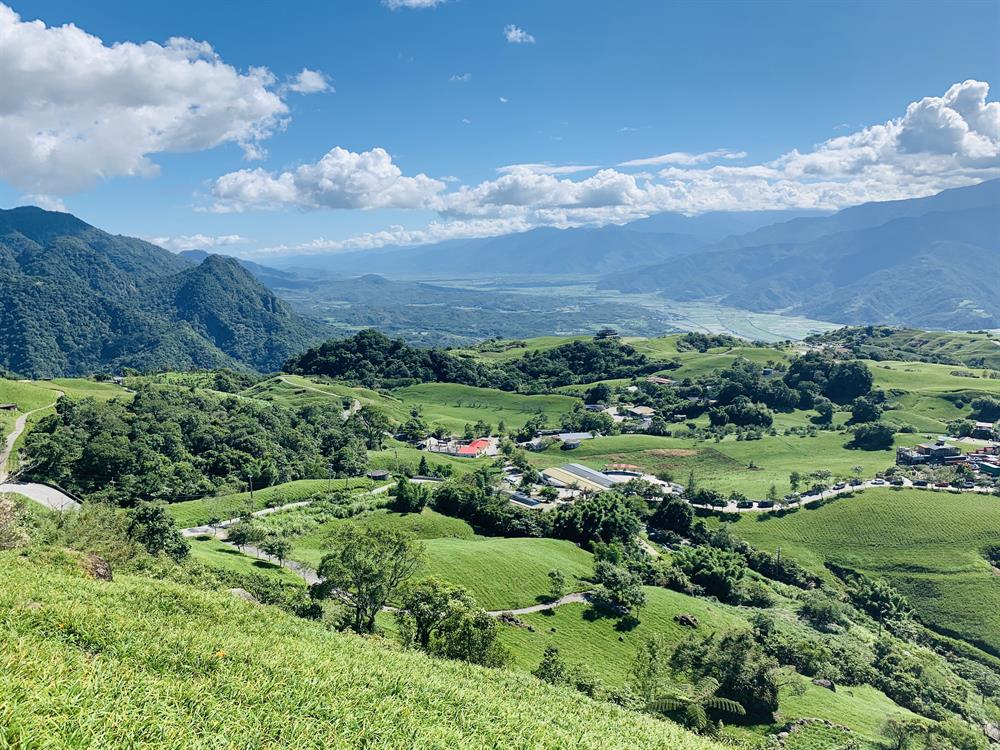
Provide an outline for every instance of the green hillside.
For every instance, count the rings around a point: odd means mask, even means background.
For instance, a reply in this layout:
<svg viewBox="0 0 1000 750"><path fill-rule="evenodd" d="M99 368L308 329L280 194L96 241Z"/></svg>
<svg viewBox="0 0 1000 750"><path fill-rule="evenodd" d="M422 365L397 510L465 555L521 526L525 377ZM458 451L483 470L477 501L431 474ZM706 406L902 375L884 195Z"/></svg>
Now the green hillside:
<svg viewBox="0 0 1000 750"><path fill-rule="evenodd" d="M983 555L986 546L1000 544L1000 502L996 497L911 490L868 490L854 498L842 499L815 510L804 510L782 517L762 516L740 519L733 531L757 546L772 550L780 545L784 553L818 571L828 561L890 579L929 624L978 644L1000 656L1000 620L994 614L1000 610L1000 580Z"/></svg>
<svg viewBox="0 0 1000 750"><path fill-rule="evenodd" d="M3 745L21 748L202 748L490 748L699 749L713 746L674 725L585 699L575 692L551 688L529 676L431 659L367 640L333 633L270 608L259 608L222 594L203 593L175 584L122 576L110 583L88 580L67 569L43 566L6 553L0 566L0 689Z"/></svg>

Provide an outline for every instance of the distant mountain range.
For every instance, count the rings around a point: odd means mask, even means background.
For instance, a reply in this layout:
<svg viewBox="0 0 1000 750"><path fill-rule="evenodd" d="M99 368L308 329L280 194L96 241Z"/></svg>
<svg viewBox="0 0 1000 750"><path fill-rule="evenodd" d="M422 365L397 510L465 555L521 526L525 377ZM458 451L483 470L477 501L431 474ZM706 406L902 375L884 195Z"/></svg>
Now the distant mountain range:
<svg viewBox="0 0 1000 750"><path fill-rule="evenodd" d="M289 355L304 348L327 332L322 326L297 315L235 260L213 255L198 264L142 240L110 235L68 214L26 207L0 211L0 368L26 377L36 377L117 371L126 366L141 369L231 367L276 370Z"/></svg>
<svg viewBox="0 0 1000 750"><path fill-rule="evenodd" d="M381 273L397 279L475 279L516 276L534 279L535 284L572 277L598 280L600 289L659 295L676 301L703 300L759 312L781 312L846 324L885 323L930 328L988 328L1000 326L1000 179L917 199L864 204L830 214L802 212L717 212L691 217L664 213L622 226L560 230L547 228L493 238L445 242L425 246L282 258L282 268L298 266L340 274Z"/></svg>
<svg viewBox="0 0 1000 750"><path fill-rule="evenodd" d="M883 323L929 328L971 329L1000 327L1000 179L919 199L860 205L827 217L802 218L762 228L660 263L604 275L600 287L628 292L656 292L673 300L715 299L726 305L758 311L781 311L829 321L854 324Z"/></svg>

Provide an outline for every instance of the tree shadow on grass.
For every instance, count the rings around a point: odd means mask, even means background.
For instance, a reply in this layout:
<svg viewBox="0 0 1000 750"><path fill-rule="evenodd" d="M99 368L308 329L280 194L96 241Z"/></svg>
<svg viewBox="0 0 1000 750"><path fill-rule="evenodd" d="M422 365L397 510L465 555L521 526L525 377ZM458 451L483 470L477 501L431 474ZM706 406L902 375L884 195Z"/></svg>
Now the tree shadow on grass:
<svg viewBox="0 0 1000 750"><path fill-rule="evenodd" d="M640 623L639 618L631 614L619 619L614 628L617 632L624 633L630 632L636 628Z"/></svg>

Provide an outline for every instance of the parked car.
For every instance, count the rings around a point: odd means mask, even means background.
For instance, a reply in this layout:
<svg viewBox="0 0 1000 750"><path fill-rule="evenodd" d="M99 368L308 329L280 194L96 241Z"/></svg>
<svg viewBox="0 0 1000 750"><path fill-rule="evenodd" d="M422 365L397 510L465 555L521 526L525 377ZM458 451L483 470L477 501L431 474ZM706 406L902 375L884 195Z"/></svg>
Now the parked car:
<svg viewBox="0 0 1000 750"><path fill-rule="evenodd" d="M857 487L863 485L863 480L859 479L852 479L849 484L853 487Z"/></svg>
<svg viewBox="0 0 1000 750"><path fill-rule="evenodd" d="M902 486L905 484L904 483L903 479L899 478L895 478L891 480L890 479L890 484L894 486Z"/></svg>
<svg viewBox="0 0 1000 750"><path fill-rule="evenodd" d="M967 481L962 484L962 488L965 489L972 489L975 487L975 483L971 481Z"/></svg>
<svg viewBox="0 0 1000 750"><path fill-rule="evenodd" d="M840 482L833 485L833 489L836 490L841 490L846 489L847 485L845 482Z"/></svg>
<svg viewBox="0 0 1000 750"><path fill-rule="evenodd" d="M914 481L914 486L919 487L926 487L930 484L928 480L920 479Z"/></svg>
<svg viewBox="0 0 1000 750"><path fill-rule="evenodd" d="M871 481L871 485L882 486L886 484L886 483L884 479L878 478L876 478Z"/></svg>

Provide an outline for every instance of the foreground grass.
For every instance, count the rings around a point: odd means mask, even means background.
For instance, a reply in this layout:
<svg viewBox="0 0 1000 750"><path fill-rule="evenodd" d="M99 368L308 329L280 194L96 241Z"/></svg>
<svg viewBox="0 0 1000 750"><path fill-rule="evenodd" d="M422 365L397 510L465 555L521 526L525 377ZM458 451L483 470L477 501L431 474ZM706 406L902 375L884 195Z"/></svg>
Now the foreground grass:
<svg viewBox="0 0 1000 750"><path fill-rule="evenodd" d="M119 576L113 583L90 581L70 572L27 562L8 553L0 566L0 737L3 746L114 750L139 747L155 750L217 748L498 748L606 748L699 750L713 746L674 725L587 700L576 693L549 687L526 675L490 670L398 652L374 642L335 633L275 610L165 582Z"/></svg>
<svg viewBox="0 0 1000 750"><path fill-rule="evenodd" d="M375 485L370 479L311 479L297 480L254 491L252 500L249 492L190 500L169 504L169 511L180 528L188 528L206 524L213 517L223 520L237 517L246 509L260 510L268 507L306 500L320 494L339 489L364 490L371 489Z"/></svg>
<svg viewBox="0 0 1000 750"><path fill-rule="evenodd" d="M868 490L855 497L838 500L815 510L802 510L781 518L766 516L742 519L732 527L738 535L769 551L780 546L784 553L819 571L826 560L888 578L905 596L927 622L1000 654L1000 578L991 570L982 552L986 545L1000 543L1000 498L967 494L955 494L914 490Z"/></svg>

